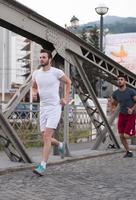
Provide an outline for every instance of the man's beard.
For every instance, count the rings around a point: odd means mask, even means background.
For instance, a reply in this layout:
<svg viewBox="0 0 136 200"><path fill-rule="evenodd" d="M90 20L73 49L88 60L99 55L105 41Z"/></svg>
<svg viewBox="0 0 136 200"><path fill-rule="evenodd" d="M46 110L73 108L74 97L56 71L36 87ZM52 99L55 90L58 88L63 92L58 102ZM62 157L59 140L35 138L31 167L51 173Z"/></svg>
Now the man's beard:
<svg viewBox="0 0 136 200"><path fill-rule="evenodd" d="M121 89L125 86L123 85L122 85L117 86Z"/></svg>
<svg viewBox="0 0 136 200"><path fill-rule="evenodd" d="M48 61L45 63L40 64L41 67L45 67L49 65L49 61Z"/></svg>

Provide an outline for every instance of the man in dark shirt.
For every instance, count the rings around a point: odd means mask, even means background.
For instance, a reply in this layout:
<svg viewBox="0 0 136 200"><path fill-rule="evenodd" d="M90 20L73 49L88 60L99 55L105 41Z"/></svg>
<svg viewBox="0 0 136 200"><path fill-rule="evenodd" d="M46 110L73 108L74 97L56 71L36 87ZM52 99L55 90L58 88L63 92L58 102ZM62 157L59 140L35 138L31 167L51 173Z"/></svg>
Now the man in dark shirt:
<svg viewBox="0 0 136 200"><path fill-rule="evenodd" d="M128 139L131 137L134 137L136 134L135 126L136 114L136 90L133 89L126 86L126 79L124 75L119 75L117 80L118 88L117 90L113 92L112 97L112 104L117 105L119 102L120 108L120 110L118 120L118 130L120 137L120 139L126 151L126 153L124 157L132 157L133 155L134 154L130 151L127 140Z"/></svg>

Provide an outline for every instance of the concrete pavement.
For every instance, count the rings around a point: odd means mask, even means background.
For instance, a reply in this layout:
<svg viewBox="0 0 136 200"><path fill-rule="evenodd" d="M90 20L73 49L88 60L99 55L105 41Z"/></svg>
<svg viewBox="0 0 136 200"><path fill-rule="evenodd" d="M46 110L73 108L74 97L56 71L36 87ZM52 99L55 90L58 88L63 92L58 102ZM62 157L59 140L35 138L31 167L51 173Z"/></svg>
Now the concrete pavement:
<svg viewBox="0 0 136 200"><path fill-rule="evenodd" d="M90 154L84 159L78 159L78 161L72 162L66 162L56 165L51 165L47 168L47 172L44 177L40 177L32 173L31 169L26 169L19 171L15 171L11 173L7 173L0 176L0 200L39 200L104 200L136 200L136 153L134 152L134 158L123 158L124 153L120 151L112 150L108 150L106 154L98 154L96 151ZM72 158L77 158L81 156L81 153L74 151ZM88 154L87 149L84 157ZM58 156L56 160L59 160ZM49 163L52 163L51 159Z"/></svg>
<svg viewBox="0 0 136 200"><path fill-rule="evenodd" d="M118 153L122 152L123 151L122 149L118 150L113 149L101 150L91 150L91 148L90 143L81 143L77 144L70 144L69 148L70 150L70 156L66 157L63 159L61 159L59 155L55 156L51 151L50 157L48 163L48 165L58 164L70 161L78 160L88 158L96 157L109 154ZM10 171L22 170L25 169L30 168L40 162L42 158L41 156L42 154L42 148L30 148L28 149L27 149L29 156L32 158L33 162L32 164L23 163L15 162L11 162L5 153L6 152L0 152L0 174L3 174Z"/></svg>

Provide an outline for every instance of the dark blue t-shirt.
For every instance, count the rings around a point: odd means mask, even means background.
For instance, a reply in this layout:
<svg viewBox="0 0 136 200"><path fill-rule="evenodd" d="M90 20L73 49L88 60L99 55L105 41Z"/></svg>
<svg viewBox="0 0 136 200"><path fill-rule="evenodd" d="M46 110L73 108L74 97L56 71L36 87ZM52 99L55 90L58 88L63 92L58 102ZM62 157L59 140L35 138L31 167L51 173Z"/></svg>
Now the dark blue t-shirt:
<svg viewBox="0 0 136 200"><path fill-rule="evenodd" d="M119 103L120 107L120 112L124 114L128 114L128 108L129 108L133 107L135 103L133 99L134 96L136 96L136 90L127 87L124 91L120 91L118 88L117 90L113 92L112 96L114 100L115 100Z"/></svg>

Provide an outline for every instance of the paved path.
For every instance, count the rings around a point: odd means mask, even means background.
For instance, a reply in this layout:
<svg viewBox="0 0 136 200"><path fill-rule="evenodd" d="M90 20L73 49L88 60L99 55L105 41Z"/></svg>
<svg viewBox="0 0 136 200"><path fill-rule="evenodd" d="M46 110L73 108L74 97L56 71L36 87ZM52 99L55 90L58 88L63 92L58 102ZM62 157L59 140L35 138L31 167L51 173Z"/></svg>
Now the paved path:
<svg viewBox="0 0 136 200"><path fill-rule="evenodd" d="M48 166L47 170L47 174L43 177L39 177L33 173L30 169L5 174L0 176L0 200L51 200L136 200L136 152L133 158L123 158L123 153L119 153L111 154L110 155L97 157L86 159L81 160L73 162L68 162L58 165L52 165Z"/></svg>
<svg viewBox="0 0 136 200"><path fill-rule="evenodd" d="M48 163L51 164L57 164L62 163L68 161L78 160L78 159L94 157L107 154L116 152L116 150L91 150L91 144L89 143L81 143L77 144L70 144L69 148L70 150L70 156L66 157L63 159L60 158L60 156L54 156L51 152ZM0 152L0 174L6 173L8 171L20 170L28 168L29 168L33 167L31 166L40 162L41 162L42 156L42 148L29 148L31 149L27 149L27 151L33 162L33 164L20 163L16 162L11 162L5 152ZM121 151L120 149L119 151Z"/></svg>

